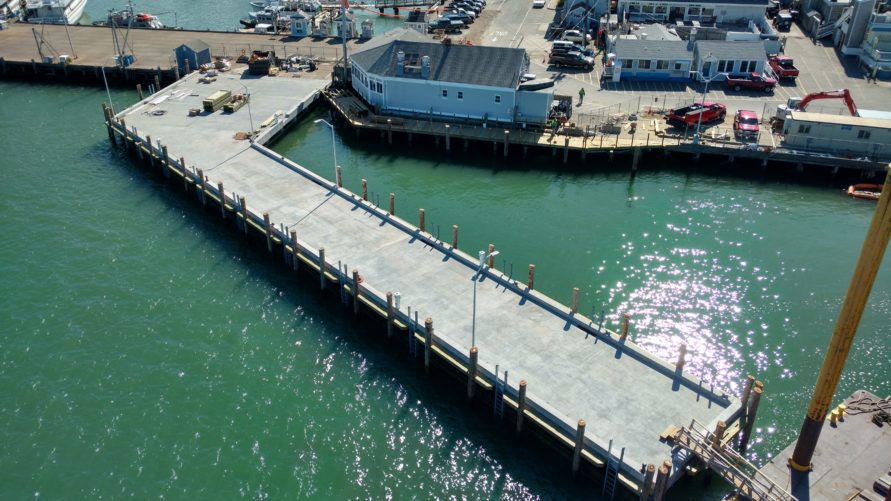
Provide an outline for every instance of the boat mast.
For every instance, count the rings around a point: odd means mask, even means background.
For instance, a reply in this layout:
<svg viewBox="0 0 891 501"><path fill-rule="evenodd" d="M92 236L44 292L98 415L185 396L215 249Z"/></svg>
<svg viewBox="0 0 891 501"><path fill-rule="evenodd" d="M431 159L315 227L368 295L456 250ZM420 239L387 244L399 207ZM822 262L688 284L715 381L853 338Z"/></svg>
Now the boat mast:
<svg viewBox="0 0 891 501"><path fill-rule="evenodd" d="M798 472L807 472L811 470L811 461L830 405L838 383L866 304L891 236L891 165L889 165L883 188L848 290L823 362L806 416L792 456L789 461L789 466Z"/></svg>

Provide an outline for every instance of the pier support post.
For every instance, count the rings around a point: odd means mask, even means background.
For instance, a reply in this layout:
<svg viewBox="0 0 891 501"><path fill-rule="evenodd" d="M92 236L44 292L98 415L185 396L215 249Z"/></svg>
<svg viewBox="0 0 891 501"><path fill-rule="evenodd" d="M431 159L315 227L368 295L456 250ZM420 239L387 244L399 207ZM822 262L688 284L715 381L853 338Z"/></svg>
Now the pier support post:
<svg viewBox="0 0 891 501"><path fill-rule="evenodd" d="M517 414L516 428L516 432L520 433L522 430L524 418L524 414L526 405L526 399L527 383L525 380L521 380L519 383Z"/></svg>
<svg viewBox="0 0 891 501"><path fill-rule="evenodd" d="M186 163L184 157L180 157L179 163L184 187L184 192L188 192L189 185L188 182L188 175Z"/></svg>
<svg viewBox="0 0 891 501"><path fill-rule="evenodd" d="M522 150L522 156L524 160L527 159L528 155L528 149L529 149L528 145L523 145Z"/></svg>
<svg viewBox="0 0 891 501"><path fill-rule="evenodd" d="M170 164L168 150L167 145L163 145L161 150L162 158L161 160L162 164L162 170L165 178L170 178Z"/></svg>
<svg viewBox="0 0 891 501"><path fill-rule="evenodd" d="M392 119L387 119L387 134L388 144L392 146Z"/></svg>
<svg viewBox="0 0 891 501"><path fill-rule="evenodd" d="M239 195L239 205L241 209L242 219L242 226L244 235L248 235L249 219L248 209L247 207L245 197Z"/></svg>
<svg viewBox="0 0 891 501"><path fill-rule="evenodd" d="M529 264L528 272L527 287L530 291L534 289L535 266L534 264Z"/></svg>
<svg viewBox="0 0 891 501"><path fill-rule="evenodd" d="M218 191L220 203L220 207L221 217L224 221L226 218L226 200L223 182L218 182ZM165 148L166 151L166 145Z"/></svg>
<svg viewBox="0 0 891 501"><path fill-rule="evenodd" d="M298 248L296 231L291 229L290 233L290 237L292 257L292 270L297 271L299 267L299 253Z"/></svg>
<svg viewBox="0 0 891 501"><path fill-rule="evenodd" d="M571 313L575 315L578 311L579 287L574 287L572 290L572 298Z"/></svg>
<svg viewBox="0 0 891 501"><path fill-rule="evenodd" d="M353 284L352 282L353 292L353 305L354 315L358 315L359 311L360 286L360 276L358 270L354 269L352 274Z"/></svg>
<svg viewBox="0 0 891 501"><path fill-rule="evenodd" d="M679 352L678 357L676 364L676 368L682 371L684 367L685 363L685 357L687 350L686 344L682 343L679 348Z"/></svg>
<svg viewBox="0 0 891 501"><path fill-rule="evenodd" d="M175 80L178 81L179 81L181 77L178 65L175 64L173 67Z"/></svg>
<svg viewBox="0 0 891 501"><path fill-rule="evenodd" d="M273 247L272 234L272 230L270 221L270 217L268 212L264 212L263 215L265 232L267 244L268 251L272 253Z"/></svg>
<svg viewBox="0 0 891 501"><path fill-rule="evenodd" d="M425 211L422 207L419 210L419 229L422 233L426 231L425 218Z"/></svg>
<svg viewBox="0 0 891 501"><path fill-rule="evenodd" d="M623 340L627 339L629 328L630 313L624 313L623 318L622 329L620 339Z"/></svg>
<svg viewBox="0 0 891 501"><path fill-rule="evenodd" d="M570 138L567 136L564 141L563 162L565 165L568 161L569 147L569 142Z"/></svg>
<svg viewBox="0 0 891 501"><path fill-rule="evenodd" d="M463 141L463 150L465 153L468 152L469 148L469 141L466 137Z"/></svg>
<svg viewBox="0 0 891 501"><path fill-rule="evenodd" d="M471 347L469 355L468 377L467 382L467 399L469 400L473 399L475 391L475 380L478 368L478 347Z"/></svg>
<svg viewBox="0 0 891 501"><path fill-rule="evenodd" d="M452 228L452 248L457 250L458 246L458 225L453 225Z"/></svg>
<svg viewBox="0 0 891 501"><path fill-rule="evenodd" d="M450 125L446 124L444 128L445 128L445 148L448 153L450 150Z"/></svg>
<svg viewBox="0 0 891 501"><path fill-rule="evenodd" d="M584 436L586 424L585 419L579 419L578 421L575 440L575 446L573 454L572 467L572 472L573 476L577 475L580 468L580 463L581 453L584 443Z"/></svg>
<svg viewBox="0 0 891 501"><path fill-rule="evenodd" d="M507 157L509 152L510 134L510 130L505 130L504 132L504 136L503 157Z"/></svg>
<svg viewBox="0 0 891 501"><path fill-rule="evenodd" d="M368 200L368 196L367 181L366 179L362 179L362 195L363 201L367 202Z"/></svg>
<svg viewBox="0 0 891 501"><path fill-rule="evenodd" d="M154 168L154 164L153 145L152 139L150 135L146 135L146 144L148 160L150 168ZM140 150L141 146L137 145L137 151L141 156Z"/></svg>
<svg viewBox="0 0 891 501"><path fill-rule="evenodd" d="M325 275L326 267L325 250L322 246L318 249L319 259L320 287L323 291L326 287L326 279Z"/></svg>
<svg viewBox="0 0 891 501"><path fill-rule="evenodd" d="M394 297L392 292L388 291L386 294L387 306L387 333L388 339L392 337L394 333Z"/></svg>
<svg viewBox="0 0 891 501"><path fill-rule="evenodd" d="M145 98L144 97L142 86L141 84L137 84L136 86L136 90L140 101L141 101Z"/></svg>
<svg viewBox="0 0 891 501"><path fill-rule="evenodd" d="M154 75L155 91L156 93L160 91L161 87L160 84L160 80L159 76L160 72L160 68L158 68L158 74Z"/></svg>
<svg viewBox="0 0 891 501"><path fill-rule="evenodd" d="M112 118L111 111L105 103L101 104L106 123L107 131L109 138L110 143L114 146L116 146L116 141L114 132L112 126Z"/></svg>
<svg viewBox="0 0 891 501"><path fill-rule="evenodd" d="M389 213L391 216L395 215L395 194L391 192L389 195Z"/></svg>
<svg viewBox="0 0 891 501"><path fill-rule="evenodd" d="M125 119L121 118L120 121L122 145L127 152L132 151L134 145L134 141L130 141L129 133L126 124Z"/></svg>
<svg viewBox="0 0 891 501"><path fill-rule="evenodd" d="M653 488L653 481L655 473L655 466L652 464L647 464L645 471L645 476L641 488L641 495L638 501L649 501Z"/></svg>
<svg viewBox="0 0 891 501"><path fill-rule="evenodd" d="M425 335L424 360L425 374L429 374L431 358L431 347L433 339L434 328L433 325L433 321L431 317L427 317L425 320Z"/></svg>
<svg viewBox="0 0 891 501"><path fill-rule="evenodd" d="M490 243L488 246L488 254L487 267L491 269L494 268L494 256L493 254L495 250L495 245Z"/></svg>
<svg viewBox="0 0 891 501"><path fill-rule="evenodd" d="M717 450L721 450L723 439L727 426L724 420L719 420L716 426L715 431L713 435L712 447Z"/></svg>
<svg viewBox="0 0 891 501"><path fill-rule="evenodd" d="M748 402L754 382L754 376L750 375L747 375L746 380L744 384L744 388L740 398L740 401L742 409L747 409ZM741 417L744 422L745 419L745 411Z"/></svg>
<svg viewBox="0 0 891 501"><path fill-rule="evenodd" d="M197 169L197 174L199 178L200 198L203 206L206 206L206 202L205 179L204 174L201 169ZM150 141L149 143L149 147L151 150ZM151 159L151 153L150 156Z"/></svg>
<svg viewBox="0 0 891 501"><path fill-rule="evenodd" d="M188 58L187 57L184 61L184 71L185 75L188 75L191 71L190 66L190 62Z"/></svg>
<svg viewBox="0 0 891 501"><path fill-rule="evenodd" d="M663 501L668 485L668 480L671 473L671 469L672 465L670 460L665 460L658 470L652 497L653 501Z"/></svg>
<svg viewBox="0 0 891 501"><path fill-rule="evenodd" d="M739 447L740 452L743 453L746 451L749 441L761 396L763 391L761 387L758 386L756 381L756 385L752 392L751 400L746 417L746 421Z"/></svg>
<svg viewBox="0 0 891 501"><path fill-rule="evenodd" d="M641 148L636 148L633 150L632 165L632 172L636 172L638 168L639 161L641 156Z"/></svg>
<svg viewBox="0 0 891 501"><path fill-rule="evenodd" d="M342 169L340 165L336 165L336 184L338 188L342 188L343 187L342 174Z"/></svg>

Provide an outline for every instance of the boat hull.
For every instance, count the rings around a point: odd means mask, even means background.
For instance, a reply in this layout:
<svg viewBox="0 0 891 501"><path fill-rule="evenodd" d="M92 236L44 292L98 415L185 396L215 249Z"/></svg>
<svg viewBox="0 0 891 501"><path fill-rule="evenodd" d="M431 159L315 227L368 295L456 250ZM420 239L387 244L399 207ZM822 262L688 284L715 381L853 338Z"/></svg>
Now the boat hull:
<svg viewBox="0 0 891 501"><path fill-rule="evenodd" d="M28 14L27 22L37 24L76 24L83 14L87 0L72 0L63 8L60 3L52 5L43 5L26 11Z"/></svg>
<svg viewBox="0 0 891 501"><path fill-rule="evenodd" d="M873 200L878 200L881 194L882 185L876 184L856 184L848 187L847 192L848 195L854 198Z"/></svg>

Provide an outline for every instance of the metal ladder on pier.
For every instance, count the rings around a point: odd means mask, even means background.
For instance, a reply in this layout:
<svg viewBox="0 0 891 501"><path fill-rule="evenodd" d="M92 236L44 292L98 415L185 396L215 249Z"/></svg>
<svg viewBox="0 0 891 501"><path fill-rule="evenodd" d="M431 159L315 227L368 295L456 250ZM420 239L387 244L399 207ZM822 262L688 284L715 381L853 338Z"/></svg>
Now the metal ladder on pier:
<svg viewBox="0 0 891 501"><path fill-rule="evenodd" d="M795 501L795 497L763 474L759 473L758 469L735 451L700 424L693 420L689 428L681 428L674 437L674 444L690 452L700 459L705 465L715 471L741 493L754 501Z"/></svg>
<svg viewBox="0 0 891 501"><path fill-rule="evenodd" d="M612 500L615 494L616 486L618 482L618 476L624 457L625 448L621 449L620 457L617 459L611 454L612 444L612 439L609 444L604 482L602 492L602 496L606 499Z"/></svg>
<svg viewBox="0 0 891 501"><path fill-rule="evenodd" d="M496 371L495 392L493 402L494 406L493 413L495 417L499 420L503 418L504 410L504 393L507 386L508 371L504 370L504 379L500 380L499 366L496 364Z"/></svg>

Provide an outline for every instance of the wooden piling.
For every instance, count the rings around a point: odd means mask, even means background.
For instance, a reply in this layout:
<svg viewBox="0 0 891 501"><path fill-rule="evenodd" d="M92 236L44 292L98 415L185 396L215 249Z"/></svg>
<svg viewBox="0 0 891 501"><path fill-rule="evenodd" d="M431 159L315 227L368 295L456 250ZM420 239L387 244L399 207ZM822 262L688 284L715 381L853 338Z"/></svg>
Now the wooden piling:
<svg viewBox="0 0 891 501"><path fill-rule="evenodd" d="M145 98L144 97L142 86L141 84L137 84L136 86L136 90L138 95L139 100L141 101Z"/></svg>
<svg viewBox="0 0 891 501"><path fill-rule="evenodd" d="M676 364L677 369L683 370L685 363L685 357L687 350L686 343L681 343L679 350L678 358Z"/></svg>
<svg viewBox="0 0 891 501"><path fill-rule="evenodd" d="M744 420L745 411L747 408L748 403L755 379L753 375L747 375L746 381L744 387L740 400L743 411L743 418Z"/></svg>
<svg viewBox="0 0 891 501"><path fill-rule="evenodd" d="M342 169L340 165L336 165L336 184L338 188L342 188L343 187L342 174Z"/></svg>
<svg viewBox="0 0 891 501"><path fill-rule="evenodd" d="M457 250L458 246L458 225L453 225L452 228L452 248Z"/></svg>
<svg viewBox="0 0 891 501"><path fill-rule="evenodd" d="M368 196L367 181L366 179L362 179L362 195L363 201L367 202L368 200Z"/></svg>
<svg viewBox="0 0 891 501"><path fill-rule="evenodd" d="M183 156L179 159L180 167L182 176L184 188L184 192L188 192L189 185L188 180L188 173L186 163Z"/></svg>
<svg viewBox="0 0 891 501"><path fill-rule="evenodd" d="M527 287L530 291L534 289L535 266L534 264L529 264L528 274Z"/></svg>
<svg viewBox="0 0 891 501"><path fill-rule="evenodd" d="M641 493L639 501L649 501L651 494L653 490L653 481L655 473L655 466L652 464L647 464L645 471L645 476L643 482L641 486Z"/></svg>
<svg viewBox="0 0 891 501"><path fill-rule="evenodd" d="M719 420L716 426L713 436L712 444L711 444L714 449L719 450L722 448L722 443L725 432L727 426L725 421Z"/></svg>
<svg viewBox="0 0 891 501"><path fill-rule="evenodd" d="M318 249L319 259L320 287L323 291L326 287L326 279L325 275L326 267L325 250L322 246Z"/></svg>
<svg viewBox="0 0 891 501"><path fill-rule="evenodd" d="M671 472L672 464L670 460L665 460L658 470L655 485L653 490L652 501L663 501L668 486L668 482Z"/></svg>
<svg viewBox="0 0 891 501"><path fill-rule="evenodd" d="M516 430L519 434L522 430L524 418L524 413L526 405L526 398L527 384L526 380L521 380L519 383L519 388L517 406L517 413Z"/></svg>
<svg viewBox="0 0 891 501"><path fill-rule="evenodd" d="M572 467L572 472L573 476L577 476L580 466L581 452L583 448L586 423L584 419L579 419L578 421L575 440L575 446L573 454Z"/></svg>
<svg viewBox="0 0 891 501"><path fill-rule="evenodd" d="M425 320L425 335L424 360L425 374L429 374L431 359L431 351L433 339L433 334L434 330L432 318L428 316Z"/></svg>
<svg viewBox="0 0 891 501"><path fill-rule="evenodd" d="M359 299L361 294L360 289L360 276L358 270L354 269L352 274L353 284L352 282L353 292L353 305L354 315L357 315L359 311Z"/></svg>
<svg viewBox="0 0 891 501"><path fill-rule="evenodd" d="M248 209L245 198L246 197L240 196L238 197L239 205L241 209L242 217L242 226L244 235L248 235L249 220L249 216Z"/></svg>
<svg viewBox="0 0 891 501"><path fill-rule="evenodd" d="M218 193L220 201L220 207L221 217L224 221L226 218L226 200L223 182L218 182Z"/></svg>
<svg viewBox="0 0 891 501"><path fill-rule="evenodd" d="M290 237L292 257L292 270L297 271L299 267L299 254L297 240L296 231L291 229L290 233Z"/></svg>
<svg viewBox="0 0 891 501"><path fill-rule="evenodd" d="M152 169L154 166L153 143L150 135L146 135L146 141L147 153L149 165ZM137 145L137 151L139 151L138 147Z"/></svg>
<svg viewBox="0 0 891 501"><path fill-rule="evenodd" d="M422 207L419 210L419 228L421 232L425 232L426 231L425 218L425 211Z"/></svg>
<svg viewBox="0 0 891 501"><path fill-rule="evenodd" d="M388 144L392 146L392 119L387 118L387 134Z"/></svg>
<svg viewBox="0 0 891 501"><path fill-rule="evenodd" d="M478 370L478 348L474 346L470 349L467 384L467 399L470 400L474 397L475 389L475 380Z"/></svg>
<svg viewBox="0 0 891 501"><path fill-rule="evenodd" d="M389 212L390 216L395 215L395 194L391 192L389 195Z"/></svg>
<svg viewBox="0 0 891 501"><path fill-rule="evenodd" d="M633 150L632 163L632 169L631 167L632 172L636 172L638 168L639 161L641 156L641 148L638 147Z"/></svg>
<svg viewBox="0 0 891 501"><path fill-rule="evenodd" d="M162 166L162 170L165 178L170 178L170 164L168 151L168 147L164 144L161 151L162 153L162 160L161 158Z"/></svg>
<svg viewBox="0 0 891 501"><path fill-rule="evenodd" d="M447 152L451 151L450 150L450 125L446 123L445 128L445 147Z"/></svg>
<svg viewBox="0 0 891 501"><path fill-rule="evenodd" d="M574 287L572 290L572 298L571 313L575 315L578 311L579 289L580 288Z"/></svg>
<svg viewBox="0 0 891 501"><path fill-rule="evenodd" d="M386 294L387 306L387 335L389 339L393 336L395 327L394 322L394 296L392 292L388 291Z"/></svg>
<svg viewBox="0 0 891 501"><path fill-rule="evenodd" d="M629 327L630 314L626 312L623 316L622 332L621 333L620 339L623 340L627 339Z"/></svg>
<svg viewBox="0 0 891 501"><path fill-rule="evenodd" d="M153 79L154 79L155 86L154 88L156 93L160 91L161 90L160 79L158 74L156 74ZM160 67L158 70L160 74Z"/></svg>
<svg viewBox="0 0 891 501"><path fill-rule="evenodd" d="M493 255L495 248L494 244L489 243L488 248L488 260L487 265L490 269L494 268L494 255Z"/></svg>
<svg viewBox="0 0 891 501"><path fill-rule="evenodd" d="M758 407L763 390L756 384L752 392L751 400L746 417L746 421L739 447L740 452L744 453L746 451L755 419Z"/></svg>
<svg viewBox="0 0 891 501"><path fill-rule="evenodd" d="M112 118L111 111L105 103L102 103L101 106L106 123L107 131L109 138L110 143L114 146L116 145L116 141L114 132L112 126Z"/></svg>
<svg viewBox="0 0 891 501"><path fill-rule="evenodd" d="M268 251L272 252L273 248L272 233L272 229L270 221L270 217L268 212L264 212L263 215L265 232L267 244Z"/></svg>
<svg viewBox="0 0 891 501"><path fill-rule="evenodd" d="M563 162L565 165L568 161L569 147L569 144L570 138L567 136L564 141Z"/></svg>
<svg viewBox="0 0 891 501"><path fill-rule="evenodd" d="M197 169L197 174L199 178L200 200L201 198L202 205L206 206L206 202L205 179L202 169Z"/></svg>
<svg viewBox="0 0 891 501"><path fill-rule="evenodd" d="M510 134L510 130L505 130L504 133L503 157L507 157L509 152Z"/></svg>

